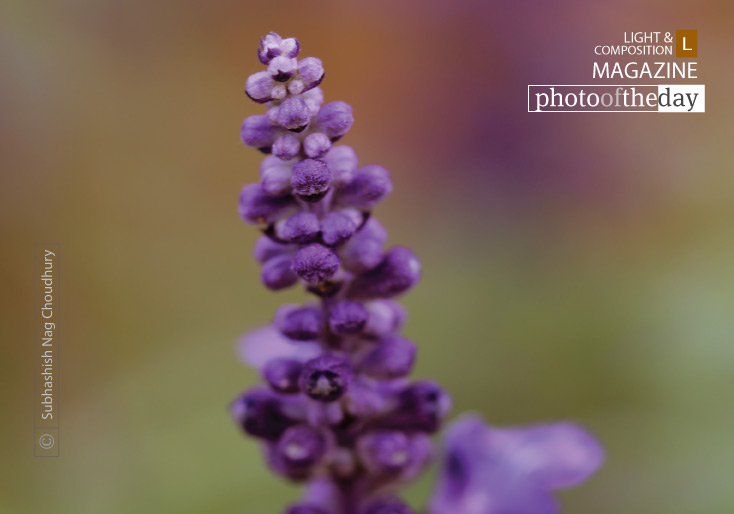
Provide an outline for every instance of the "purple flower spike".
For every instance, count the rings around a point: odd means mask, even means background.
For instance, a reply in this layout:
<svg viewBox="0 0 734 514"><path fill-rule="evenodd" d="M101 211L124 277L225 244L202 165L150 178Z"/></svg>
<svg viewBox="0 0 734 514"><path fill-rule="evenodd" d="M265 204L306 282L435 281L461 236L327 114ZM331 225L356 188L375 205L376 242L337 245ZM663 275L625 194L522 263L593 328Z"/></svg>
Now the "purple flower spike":
<svg viewBox="0 0 734 514"><path fill-rule="evenodd" d="M447 454L430 510L431 514L446 514L460 512L475 512L479 514L502 514L509 512L520 514L556 514L560 509L551 494L553 489L578 485L596 471L603 461L603 451L594 438L577 426L564 423L525 428L497 429L484 424L478 417L469 416L454 423L447 434Z"/></svg>
<svg viewBox="0 0 734 514"><path fill-rule="evenodd" d="M415 514L412 509L402 502L394 499L381 499L371 503L359 513L362 514ZM460 512L458 511L453 514L473 514L468 512Z"/></svg>
<svg viewBox="0 0 734 514"><path fill-rule="evenodd" d="M364 210L369 210L383 200L392 190L392 183L391 183L388 170L378 165L369 165L361 168L356 172L354 179L340 190L339 195L339 202L344 205Z"/></svg>
<svg viewBox="0 0 734 514"><path fill-rule="evenodd" d="M293 479L305 479L313 468L318 465L326 452L327 444L325 437L320 431L308 425L303 424L291 427L286 430L278 441L270 456L270 463L276 472Z"/></svg>
<svg viewBox="0 0 734 514"><path fill-rule="evenodd" d="M271 359L266 363L262 371L265 379L274 390L281 393L299 393L298 381L303 368L303 364L300 360L285 358Z"/></svg>
<svg viewBox="0 0 734 514"><path fill-rule="evenodd" d="M250 147L256 148L265 153L269 153L275 141L279 134L279 128L271 124L266 115L254 115L244 119L241 129L241 138L244 144Z"/></svg>
<svg viewBox="0 0 734 514"><path fill-rule="evenodd" d="M337 211L327 214L321 223L322 239L325 244L329 246L335 246L346 242L355 232L358 227L357 223L355 223L354 218L346 213Z"/></svg>
<svg viewBox="0 0 734 514"><path fill-rule="evenodd" d="M313 399L323 402L332 402L340 398L348 389L353 377L353 371L347 359L331 354L326 354L307 362L301 375L299 382L300 389Z"/></svg>
<svg viewBox="0 0 734 514"><path fill-rule="evenodd" d="M317 216L312 213L303 211L293 215L289 218L280 222L276 226L276 233L279 238L285 241L293 243L304 244L314 241L318 237L320 230L320 224Z"/></svg>
<svg viewBox="0 0 734 514"><path fill-rule="evenodd" d="M273 99L273 90L276 84L268 71L263 71L254 74L249 77L246 82L245 91L249 98L258 103L264 103Z"/></svg>
<svg viewBox="0 0 734 514"><path fill-rule="evenodd" d="M299 277L292 271L292 261L290 255L280 255L272 258L265 262L261 271L261 279L263 283L267 288L275 291L288 288L296 284Z"/></svg>
<svg viewBox="0 0 734 514"><path fill-rule="evenodd" d="M320 59L313 57L308 57L298 61L297 67L299 80L304 84L304 91L307 91L319 85L323 79L325 74L323 65Z"/></svg>
<svg viewBox="0 0 734 514"><path fill-rule="evenodd" d="M364 357L360 364L360 370L376 378L385 379L392 379L401 377L410 373L413 367L415 360L415 355L417 350L414 344L405 338L396 336L392 338L382 341Z"/></svg>
<svg viewBox="0 0 734 514"><path fill-rule="evenodd" d="M420 263L412 251L404 247L395 247L388 252L382 262L374 269L360 276L352 282L349 293L352 298L362 299L377 298L390 298L403 293L412 287L420 279Z"/></svg>
<svg viewBox="0 0 734 514"><path fill-rule="evenodd" d="M288 197L276 198L269 195L260 184L251 184L244 187L241 193L239 203L239 213L243 220L250 224L267 223L271 223L286 215L295 208L295 203L292 197Z"/></svg>
<svg viewBox="0 0 734 514"><path fill-rule="evenodd" d="M279 159L286 161L294 158L299 154L300 150L301 144L297 137L291 134L285 134L275 139L275 140L272 146L272 154ZM289 166L289 179L290 177L290 164Z"/></svg>
<svg viewBox="0 0 734 514"><path fill-rule="evenodd" d="M246 433L259 438L272 441L276 440L290 427L298 422L287 414L287 406L272 392L265 389L255 389L245 393L231 405L230 410L232 415Z"/></svg>
<svg viewBox="0 0 734 514"><path fill-rule="evenodd" d="M316 159L322 158L331 148L331 141L327 135L320 132L309 134L305 139L303 144L305 153L308 157Z"/></svg>
<svg viewBox="0 0 734 514"><path fill-rule="evenodd" d="M339 259L331 249L317 243L313 243L298 250L293 261L293 268L297 275L309 284L317 284L325 281L333 277L339 269Z"/></svg>
<svg viewBox="0 0 734 514"><path fill-rule="evenodd" d="M289 507L283 514L331 514L318 506L313 504L300 504Z"/></svg>
<svg viewBox="0 0 734 514"><path fill-rule="evenodd" d="M327 165L322 160L306 159L295 164L292 169L291 183L295 192L305 201L315 202L321 199L328 192L331 180L331 173Z"/></svg>
<svg viewBox="0 0 734 514"><path fill-rule="evenodd" d="M332 172L332 182L335 187L339 188L351 182L356 172L358 164L358 159L356 154L352 148L348 146L341 145L332 148L323 159L326 163Z"/></svg>
<svg viewBox="0 0 734 514"><path fill-rule="evenodd" d="M336 140L348 132L354 121L351 106L345 102L341 101L334 101L324 105L320 110L316 117L315 121L318 128L326 134L331 140Z"/></svg>
<svg viewBox="0 0 734 514"><path fill-rule="evenodd" d="M262 162L260 167L261 187L268 195L278 197L286 195L291 192L291 186L290 182L291 174L291 165L282 161L276 157L268 156ZM277 144L279 140L288 136L284 136L275 141L274 149Z"/></svg>
<svg viewBox="0 0 734 514"><path fill-rule="evenodd" d="M333 333L341 336L345 336L359 334L365 326L368 318L368 312L362 304L348 301L343 301L333 306L329 311L329 328Z"/></svg>
<svg viewBox="0 0 734 514"><path fill-rule="evenodd" d="M306 341L316 339L323 329L323 315L320 309L314 306L295 307L287 305L279 310L275 317L274 325L287 337L297 341Z"/></svg>
<svg viewBox="0 0 734 514"><path fill-rule="evenodd" d="M311 115L308 105L302 98L287 98L277 109L277 123L281 126L293 132L299 132L303 131L310 121Z"/></svg>

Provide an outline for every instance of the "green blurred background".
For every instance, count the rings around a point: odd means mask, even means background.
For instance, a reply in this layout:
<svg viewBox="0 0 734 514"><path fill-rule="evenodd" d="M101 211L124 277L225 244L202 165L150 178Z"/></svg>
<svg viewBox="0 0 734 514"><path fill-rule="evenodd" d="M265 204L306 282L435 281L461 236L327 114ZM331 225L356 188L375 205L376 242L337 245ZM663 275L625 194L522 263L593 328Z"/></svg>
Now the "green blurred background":
<svg viewBox="0 0 734 514"><path fill-rule="evenodd" d="M243 95L244 78L261 68L254 53L260 36L271 30L301 39L302 55L322 57L327 71L325 98L349 101L357 120L346 140L366 163L381 163L392 171L396 191L376 213L390 231L390 243L412 246L424 262L423 282L403 300L411 315L405 332L421 347L415 375L439 379L453 394L456 412L475 410L497 425L569 418L586 424L609 451L606 466L584 487L561 494L566 513L724 514L734 512L734 211L731 1L560 2L384 1L311 2L12 0L0 3L0 156L2 163L0 226L2 231L0 396L2 400L0 513L277 513L299 490L268 474L255 443L241 437L226 413L228 401L259 378L236 360L232 345L240 333L269 320L279 304L304 298L299 290L275 295L264 290L250 252L258 233L238 220L235 203L242 184L256 180L260 155L239 143L241 119L262 110ZM620 41L623 31L698 28L700 82L707 85L707 113L687 116L644 114L526 114L526 84L587 83L595 45ZM61 243L61 434L59 459L33 459L33 244L46 241ZM431 488L429 476L407 494L419 506Z"/></svg>

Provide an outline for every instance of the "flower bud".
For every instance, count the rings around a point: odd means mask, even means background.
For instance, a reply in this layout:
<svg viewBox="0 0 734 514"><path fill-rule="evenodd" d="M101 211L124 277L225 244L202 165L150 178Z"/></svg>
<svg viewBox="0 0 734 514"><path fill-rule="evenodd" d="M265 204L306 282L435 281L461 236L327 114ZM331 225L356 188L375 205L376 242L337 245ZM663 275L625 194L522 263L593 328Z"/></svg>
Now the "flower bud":
<svg viewBox="0 0 734 514"><path fill-rule="evenodd" d="M245 432L255 437L272 441L276 440L290 427L298 423L287 411L287 407L281 398L266 389L258 388L246 392L232 403L230 410L233 417L241 426Z"/></svg>
<svg viewBox="0 0 734 514"><path fill-rule="evenodd" d="M344 243L355 233L357 226L353 218L346 213L336 211L328 213L321 222L322 241L329 246L335 246Z"/></svg>
<svg viewBox="0 0 734 514"><path fill-rule="evenodd" d="M359 303L348 301L342 301L330 308L328 313L329 321L329 328L333 333L341 336L354 335L360 333L367 322L368 316L367 311L363 305Z"/></svg>
<svg viewBox="0 0 734 514"><path fill-rule="evenodd" d="M264 223L271 223L287 214L289 210L294 210L296 206L294 199L290 196L284 197L272 197L264 190L260 184L251 184L244 187L239 198L239 211L240 215L244 221L251 224Z"/></svg>
<svg viewBox="0 0 734 514"><path fill-rule="evenodd" d="M307 91L319 85L323 79L325 74L321 60L314 57L308 57L298 61L297 65L298 73L298 78L303 82L305 87L304 91Z"/></svg>
<svg viewBox="0 0 734 514"><path fill-rule="evenodd" d="M335 140L344 135L350 128L354 121L351 106L345 102L341 101L333 101L326 104L321 108L316 116L315 121L320 130L324 132L330 139Z"/></svg>
<svg viewBox="0 0 734 514"><path fill-rule="evenodd" d="M368 210L382 201L392 190L392 183L391 183L388 170L378 165L368 165L357 170L354 179L348 184L339 190L339 201L342 205L349 206L364 210Z"/></svg>
<svg viewBox="0 0 734 514"><path fill-rule="evenodd" d="M241 129L241 138L244 144L250 147L256 148L265 153L269 153L274 142L278 136L279 128L270 123L266 115L254 115L244 119Z"/></svg>
<svg viewBox="0 0 734 514"><path fill-rule="evenodd" d="M263 264L261 272L261 281L267 288L275 291L291 287L298 281L298 277L293 271L291 257L288 255L280 255L269 259Z"/></svg>
<svg viewBox="0 0 734 514"><path fill-rule="evenodd" d="M261 63L267 65L277 56L284 56L290 58L296 58L300 50L299 40L292 38L283 39L276 33L272 32L260 39L260 46L258 49L258 56Z"/></svg>
<svg viewBox="0 0 734 514"><path fill-rule="evenodd" d="M317 216L311 212L301 211L286 219L281 221L276 224L276 235L281 239L290 243L305 244L311 242L317 238L320 231L320 224Z"/></svg>
<svg viewBox="0 0 734 514"><path fill-rule="evenodd" d="M451 406L451 401L449 397L436 383L429 381L418 381L408 386L397 394L394 409L377 423L382 427L400 430L417 431L433 433L440 428L441 423L449 413Z"/></svg>
<svg viewBox="0 0 734 514"><path fill-rule="evenodd" d="M353 371L347 359L331 354L325 354L306 363L299 380L300 389L313 399L323 402L332 402L338 399L346 392L353 377Z"/></svg>
<svg viewBox="0 0 734 514"><path fill-rule="evenodd" d="M380 298L390 298L403 293L412 287L420 279L420 263L412 251L404 247L394 247L385 256L381 263L375 268L357 277L350 286L348 294L351 298L363 299Z"/></svg>
<svg viewBox="0 0 734 514"><path fill-rule="evenodd" d="M317 132L308 135L304 140L303 147L304 145L304 151L308 157L316 159L322 158L327 153L331 147L331 142L327 135L321 132Z"/></svg>
<svg viewBox="0 0 734 514"><path fill-rule="evenodd" d="M295 307L290 304L280 308L275 317L274 324L285 336L291 339L299 341L306 341L315 339L320 335L323 330L323 317L321 309L315 306L311 306Z"/></svg>
<svg viewBox="0 0 734 514"><path fill-rule="evenodd" d="M402 337L396 336L379 342L376 347L369 352L361 361L359 366L360 370L376 378L388 380L397 378L408 375L411 371L415 362L416 346L410 341Z"/></svg>
<svg viewBox="0 0 734 514"><path fill-rule="evenodd" d="M287 245L273 241L270 237L263 235L257 241L254 248L254 258L260 263L264 263L273 257L287 253L289 249Z"/></svg>
<svg viewBox="0 0 734 514"><path fill-rule="evenodd" d="M297 64L297 60L293 58L289 58L285 56L281 55L272 59L268 66L268 71L274 80L278 82L285 82L291 78L296 70Z"/></svg>
<svg viewBox="0 0 734 514"><path fill-rule="evenodd" d="M275 82L268 71L261 71L249 76L246 82L245 91L249 98L258 103L264 103L273 99L273 91L275 84Z"/></svg>
<svg viewBox="0 0 734 514"><path fill-rule="evenodd" d="M339 259L331 249L317 243L313 243L298 250L293 261L293 269L298 276L306 282L310 284L317 284L325 281L333 277L339 269Z"/></svg>
<svg viewBox="0 0 734 514"><path fill-rule="evenodd" d="M262 162L260 168L261 187L269 196L283 196L289 194L291 190L290 177L291 179L291 164L284 162L273 156L267 156ZM282 136L276 140L273 149L277 145L279 140L286 136Z"/></svg>
<svg viewBox="0 0 734 514"><path fill-rule="evenodd" d="M292 169L291 182L294 190L303 200L315 202L321 199L328 191L331 180L331 173L327 165L322 160L306 159L293 165Z"/></svg>
<svg viewBox="0 0 734 514"><path fill-rule="evenodd" d="M394 301L386 300L375 300L365 304L369 316L364 332L370 335L384 338L393 334L402 326L405 320L406 314L404 307Z"/></svg>
<svg viewBox="0 0 734 514"><path fill-rule="evenodd" d="M396 475L409 465L412 458L410 440L404 432L388 430L380 430L371 432L359 438L357 445L357 452L360 460L369 473L376 475Z"/></svg>
<svg viewBox="0 0 734 514"><path fill-rule="evenodd" d="M387 233L377 219L373 218L369 218L364 225L339 251L343 266L347 270L357 274L366 272L378 266L383 261L383 245L387 238Z"/></svg>
<svg viewBox="0 0 734 514"><path fill-rule="evenodd" d="M343 145L332 147L329 151L323 158L332 173L332 182L334 186L338 188L350 183L353 179L357 169L358 161L357 155L351 147Z"/></svg>
<svg viewBox="0 0 734 514"><path fill-rule="evenodd" d="M264 366L262 370L263 376L268 383L275 391L286 394L299 392L298 381L303 368L303 363L296 359L282 358L276 358L268 361Z"/></svg>
<svg viewBox="0 0 734 514"><path fill-rule="evenodd" d="M301 145L297 137L291 134L285 134L275 139L272 148L273 155L279 159L286 161L295 158L299 153ZM290 177L290 164L289 166L289 179Z"/></svg>
<svg viewBox="0 0 734 514"><path fill-rule="evenodd" d="M311 118L310 111L307 104L303 99L290 97L286 99L278 108L277 113L277 123L281 126L293 132L301 132L309 123Z"/></svg>
<svg viewBox="0 0 734 514"><path fill-rule="evenodd" d="M305 478L313 468L319 464L327 451L327 442L325 437L320 431L306 424L289 427L281 436L271 455L270 463L276 471L291 478L298 479Z"/></svg>

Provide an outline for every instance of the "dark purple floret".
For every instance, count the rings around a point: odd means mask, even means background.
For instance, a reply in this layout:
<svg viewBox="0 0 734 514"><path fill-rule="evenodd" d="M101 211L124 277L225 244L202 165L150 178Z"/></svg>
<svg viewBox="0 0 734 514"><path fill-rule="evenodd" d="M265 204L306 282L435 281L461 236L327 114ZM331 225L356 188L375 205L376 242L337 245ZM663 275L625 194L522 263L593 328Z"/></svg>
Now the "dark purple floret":
<svg viewBox="0 0 734 514"><path fill-rule="evenodd" d="M401 501L393 499L381 499L371 503L359 513L362 514L415 514L413 510ZM459 511L454 514L461 514Z"/></svg>
<svg viewBox="0 0 734 514"><path fill-rule="evenodd" d="M345 242L354 234L358 226L355 222L354 218L342 212L337 211L329 213L325 216L321 223L322 239L325 244L329 246L335 246Z"/></svg>
<svg viewBox="0 0 734 514"><path fill-rule="evenodd" d="M285 220L277 227L276 232L279 238L288 242L302 244L306 244L313 241L318 237L320 230L320 224L317 216L313 213L302 211Z"/></svg>
<svg viewBox="0 0 734 514"><path fill-rule="evenodd" d="M325 195L329 188L331 180L331 173L326 163L320 160L310 159L306 159L293 165L292 172L291 183L295 192L303 199L307 201L317 201Z"/></svg>
<svg viewBox="0 0 734 514"><path fill-rule="evenodd" d="M251 184L244 187L240 195L239 202L239 213L243 220L251 224L262 223L272 223L296 207L296 203L292 197L274 197L270 195L264 190L260 184Z"/></svg>
<svg viewBox="0 0 734 514"><path fill-rule="evenodd" d="M399 336L396 336L379 342L374 349L369 352L360 363L360 370L376 378L385 379L393 379L405 376L411 372L415 361L416 347L411 341Z"/></svg>
<svg viewBox="0 0 734 514"><path fill-rule="evenodd" d="M284 358L270 359L264 366L262 370L263 376L270 386L277 392L289 394L300 392L298 381L303 368L303 363L294 359Z"/></svg>
<svg viewBox="0 0 734 514"><path fill-rule="evenodd" d="M367 470L374 475L397 474L410 465L412 458L410 440L405 433L394 430L379 430L368 433L358 440L357 449L360 460Z"/></svg>
<svg viewBox="0 0 734 514"><path fill-rule="evenodd" d="M353 377L353 371L347 359L331 354L325 354L306 363L299 381L299 386L309 397L322 402L332 402L340 398L348 389Z"/></svg>
<svg viewBox="0 0 734 514"><path fill-rule="evenodd" d="M271 124L266 115L253 115L244 120L241 127L241 138L244 144L250 147L256 148L262 151L269 152L279 134L279 128Z"/></svg>
<svg viewBox="0 0 734 514"><path fill-rule="evenodd" d="M284 160L290 160L296 157L300 150L300 143L297 137L291 134L284 134L275 140L272 146L272 154L279 159ZM290 179L290 172L289 177Z"/></svg>
<svg viewBox="0 0 734 514"><path fill-rule="evenodd" d="M280 255L269 259L263 264L261 272L261 279L264 285L268 288L275 291L287 288L293 286L298 280L298 276L293 272L292 265L292 261L290 255Z"/></svg>
<svg viewBox="0 0 734 514"><path fill-rule="evenodd" d="M351 106L345 102L341 101L333 101L322 106L317 115L315 121L319 129L325 133L329 138L335 139L340 137L347 133L354 121Z"/></svg>
<svg viewBox="0 0 734 514"><path fill-rule="evenodd" d="M318 464L325 454L327 447L326 439L320 431L306 424L289 427L282 435L272 453L271 463L277 472L294 479L305 478L312 469Z"/></svg>
<svg viewBox="0 0 734 514"><path fill-rule="evenodd" d="M451 402L447 394L435 383L431 381L418 381L408 386L397 394L394 411L378 422L381 427L403 430L427 432L431 433L437 431L450 410Z"/></svg>
<svg viewBox="0 0 734 514"><path fill-rule="evenodd" d="M277 121L279 125L293 132L300 132L310 123L311 114L307 104L302 98L287 98L277 109Z"/></svg>
<svg viewBox="0 0 734 514"><path fill-rule="evenodd" d="M313 504L299 504L289 507L283 514L331 514L326 511L318 506Z"/></svg>
<svg viewBox="0 0 734 514"><path fill-rule="evenodd" d="M341 189L339 193L339 202L346 206L354 207L358 209L367 210L373 207L384 199L392 190L392 185L388 170L381 166L377 165L369 165L358 169L352 181Z"/></svg>
<svg viewBox="0 0 734 514"><path fill-rule="evenodd" d="M294 307L286 306L279 310L275 318L275 326L287 337L294 340L301 341L313 340L319 336L323 329L323 315L321 309L315 306Z"/></svg>
<svg viewBox="0 0 734 514"><path fill-rule="evenodd" d="M420 279L420 263L412 251L404 247L395 247L387 253L382 261L377 267L355 279L352 283L348 294L353 298L363 299L374 298L390 298L406 292Z"/></svg>
<svg viewBox="0 0 734 514"><path fill-rule="evenodd" d="M339 268L340 263L339 259L331 249L317 243L313 243L298 250L293 260L293 269L297 275L309 284L317 284L330 279L335 275Z"/></svg>
<svg viewBox="0 0 734 514"><path fill-rule="evenodd" d="M246 433L256 437L271 441L277 440L290 427L296 424L296 420L286 414L283 401L273 393L265 389L255 389L245 393L232 403L230 410L232 415Z"/></svg>
<svg viewBox="0 0 734 514"><path fill-rule="evenodd" d="M329 326L332 332L341 336L354 335L360 333L366 325L368 317L368 312L362 304L356 302L346 301L342 301L333 306L329 311Z"/></svg>

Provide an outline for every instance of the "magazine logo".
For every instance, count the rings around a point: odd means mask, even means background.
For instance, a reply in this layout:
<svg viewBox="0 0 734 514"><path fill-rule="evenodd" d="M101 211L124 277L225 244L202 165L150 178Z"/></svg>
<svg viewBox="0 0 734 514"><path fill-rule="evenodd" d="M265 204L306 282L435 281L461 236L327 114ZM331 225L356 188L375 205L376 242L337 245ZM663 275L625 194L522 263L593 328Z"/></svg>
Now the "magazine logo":
<svg viewBox="0 0 734 514"><path fill-rule="evenodd" d="M596 44L592 50L597 59L592 63L591 78L595 80L625 80L634 82L626 84L545 85L539 84L528 86L528 112L654 112L705 113L705 85L698 83L687 84L665 82L670 81L698 81L698 63L694 60L698 55L698 45L697 30L677 30L673 32L625 32L619 44ZM653 56L649 62L636 56Z"/></svg>

